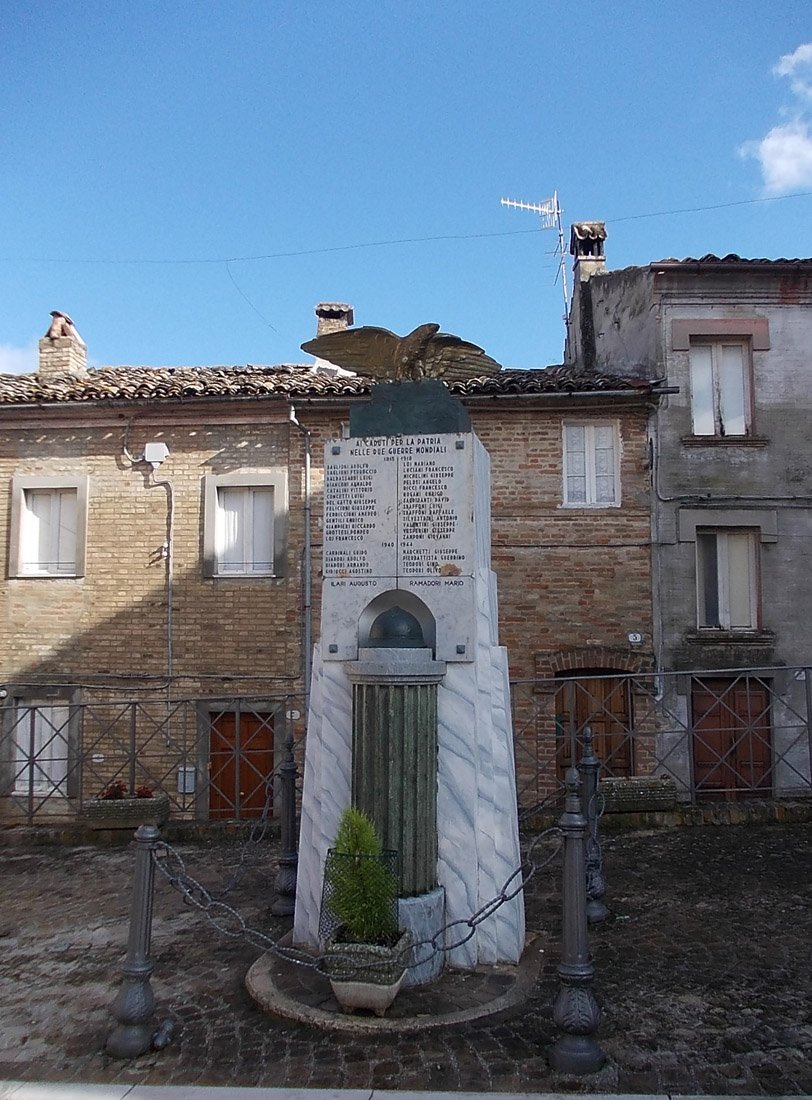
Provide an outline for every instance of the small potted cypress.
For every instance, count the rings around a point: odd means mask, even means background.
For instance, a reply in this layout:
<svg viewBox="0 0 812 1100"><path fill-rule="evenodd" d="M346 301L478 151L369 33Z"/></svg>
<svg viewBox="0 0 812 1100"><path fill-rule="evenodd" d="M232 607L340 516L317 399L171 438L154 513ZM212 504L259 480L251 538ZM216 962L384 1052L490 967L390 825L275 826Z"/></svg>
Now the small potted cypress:
<svg viewBox="0 0 812 1100"><path fill-rule="evenodd" d="M326 943L324 963L336 999L347 1013L363 1007L382 1017L402 986L410 956L411 934L398 929L397 910L398 882L396 853L384 851L373 822L360 810L350 807L343 812L333 846L329 851L325 865L321 921L321 934Z"/></svg>

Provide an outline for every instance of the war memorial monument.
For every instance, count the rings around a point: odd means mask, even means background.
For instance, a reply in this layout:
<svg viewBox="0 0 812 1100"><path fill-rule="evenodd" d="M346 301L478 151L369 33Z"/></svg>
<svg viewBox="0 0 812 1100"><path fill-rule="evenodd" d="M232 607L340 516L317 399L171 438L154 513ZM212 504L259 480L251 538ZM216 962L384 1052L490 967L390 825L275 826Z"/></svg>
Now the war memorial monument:
<svg viewBox="0 0 812 1100"><path fill-rule="evenodd" d="M519 961L525 942L522 892L499 905L463 944L459 925L498 895L520 863L507 653L498 643L497 587L490 559L490 466L488 454L472 430L469 415L439 378L484 376L500 369L482 350L426 324L402 340L383 329L360 328L324 335L302 346L306 351L360 374L385 379L373 387L370 403L351 410L348 436L326 443L324 466L323 591L320 640L314 651L302 802L298 879L293 936L295 944L317 950L324 862L344 807L352 803L372 816L386 847L399 851L401 875L400 921L417 942L432 937L441 950L415 959L407 981L417 985L434 980L444 965L460 968Z"/></svg>

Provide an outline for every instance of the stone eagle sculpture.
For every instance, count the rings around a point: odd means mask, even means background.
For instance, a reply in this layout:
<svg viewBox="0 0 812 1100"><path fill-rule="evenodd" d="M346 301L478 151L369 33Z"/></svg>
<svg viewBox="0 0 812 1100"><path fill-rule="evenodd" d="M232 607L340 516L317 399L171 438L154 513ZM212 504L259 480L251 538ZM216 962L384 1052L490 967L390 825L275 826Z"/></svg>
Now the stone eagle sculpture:
<svg viewBox="0 0 812 1100"><path fill-rule="evenodd" d="M403 338L384 328L367 326L345 329L323 334L301 345L302 350L332 364L365 376L390 381L415 381L425 378L467 379L496 374L502 367L479 347L456 336L440 332L437 323L420 325Z"/></svg>

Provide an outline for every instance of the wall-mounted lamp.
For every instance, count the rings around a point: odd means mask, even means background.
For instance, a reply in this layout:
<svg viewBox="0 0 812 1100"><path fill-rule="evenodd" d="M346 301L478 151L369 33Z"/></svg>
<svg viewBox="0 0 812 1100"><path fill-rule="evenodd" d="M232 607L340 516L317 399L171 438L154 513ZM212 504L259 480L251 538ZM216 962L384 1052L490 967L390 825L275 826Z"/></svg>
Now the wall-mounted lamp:
<svg viewBox="0 0 812 1100"><path fill-rule="evenodd" d="M152 442L145 444L144 450L143 461L150 463L153 469L156 470L168 456L169 452L168 446L162 442Z"/></svg>

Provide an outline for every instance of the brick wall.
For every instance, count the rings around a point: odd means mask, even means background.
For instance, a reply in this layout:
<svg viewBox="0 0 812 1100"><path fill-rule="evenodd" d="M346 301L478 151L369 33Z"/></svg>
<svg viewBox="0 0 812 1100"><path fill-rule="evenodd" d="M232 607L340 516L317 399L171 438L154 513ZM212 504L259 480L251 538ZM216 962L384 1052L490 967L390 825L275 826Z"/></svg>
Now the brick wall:
<svg viewBox="0 0 812 1100"><path fill-rule="evenodd" d="M160 415L136 419L127 434L128 453L139 457L146 442L160 439L169 446L169 456L153 477L171 481L174 499L173 626L173 670L179 693L190 694L227 682L231 691L253 691L259 683L295 684L302 668L301 631L302 464L300 438L281 417L223 422L213 413L209 419L185 416L180 424ZM85 577L79 578L41 577L7 579L7 568L0 583L0 643L4 677L23 681L28 677L83 681L106 673L161 680L167 673L167 600L166 561L160 550L167 537L168 494L165 486L155 485L144 463L133 467L123 453L125 425L121 419L85 420L81 427L47 425L44 421L0 435L0 476L7 487L13 474L89 476ZM284 580L204 577L202 567L203 475L271 467L289 468L290 515ZM2 548L8 554L10 501L3 510Z"/></svg>
<svg viewBox="0 0 812 1100"><path fill-rule="evenodd" d="M168 658L166 561L159 552L167 533L167 488L155 485L144 464L133 467L123 450L139 457L147 441L164 441L170 452L154 478L171 480L174 494L172 648L173 696L193 699L242 694L267 696L303 692L304 435L289 420L287 404L243 402L139 410L128 425L120 412L86 410L21 413L13 430L0 431L0 484L7 490L14 475L90 476L85 577L10 578L4 565L0 579L0 650L4 683L83 684L82 699L120 698L165 685ZM629 405L579 408L559 402L529 404L502 402L471 408L475 429L492 457L492 562L498 578L501 643L509 648L511 677L528 679L586 667L628 670L652 666L646 409ZM203 569L203 476L272 468L288 469L289 510L284 578L206 578ZM618 423L621 443L621 507L599 509L562 507L562 422L575 414L580 419L608 417ZM323 446L339 435L348 407L300 404L296 414L310 433L312 456L313 641L319 633ZM555 760L552 714L544 727L551 736L532 746L537 759ZM8 561L10 500L0 510L0 554ZM151 749L165 774L174 774L166 745L153 738ZM643 635L643 645L631 646L627 637L633 631Z"/></svg>
<svg viewBox="0 0 812 1100"><path fill-rule="evenodd" d="M563 669L552 665L552 653L573 650L572 668L578 667L577 650L601 647L615 655L607 666L625 668L627 655L651 654L650 534L645 413L635 411L609 417L619 422L621 445L621 506L616 508L562 508L562 423L574 415L569 407L566 414L547 410L507 412L498 421L482 413L475 416L475 429L492 456L492 557L499 584L501 642L509 647L512 677L551 675ZM641 632L645 643L630 650L628 633ZM596 412L582 409L577 418L589 419Z"/></svg>
<svg viewBox="0 0 812 1100"><path fill-rule="evenodd" d="M169 456L154 477L172 480L175 501L173 613L174 673L195 691L206 681L201 672L214 673L247 690L255 676L293 685L302 667L303 436L279 411L238 415L226 405L206 411L185 409L182 419L157 412L135 418L126 437L129 453L138 457L146 442L160 439L169 446ZM561 653L572 651L575 669L578 650L602 650L615 667L629 668L629 661L651 662L648 475L644 409L612 414L620 427L622 496L620 508L562 508L562 411L542 407L526 410L502 402L491 410L473 409L474 427L492 457L493 564L499 583L501 640L510 650L512 676L527 677L562 671ZM167 535L167 489L152 485L143 465L133 468L122 452L126 424L121 416L65 420L56 424L43 417L0 434L0 477L7 488L13 474L90 475L86 575L82 579L42 578L0 579L0 640L3 675L19 679L36 672L79 678L102 671L161 677L166 673L166 566L159 550ZM202 476L273 467L288 468L290 504L285 579L204 578L202 567ZM318 636L321 541L322 461L324 441L339 435L347 409L299 411L300 418L311 433L314 579L313 639ZM7 561L10 505L0 510L0 546ZM630 631L644 635L643 647L628 645ZM607 415L581 410L580 417Z"/></svg>

